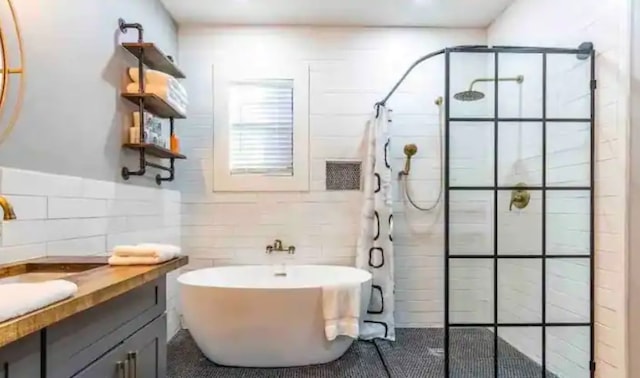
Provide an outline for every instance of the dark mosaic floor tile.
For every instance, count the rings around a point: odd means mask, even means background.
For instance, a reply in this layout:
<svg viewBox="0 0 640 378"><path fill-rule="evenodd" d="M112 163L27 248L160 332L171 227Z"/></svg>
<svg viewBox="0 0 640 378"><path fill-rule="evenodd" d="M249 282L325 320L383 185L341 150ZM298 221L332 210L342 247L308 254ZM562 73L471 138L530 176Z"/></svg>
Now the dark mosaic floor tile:
<svg viewBox="0 0 640 378"><path fill-rule="evenodd" d="M168 353L168 370L167 377L172 378L216 378L220 377L229 378L334 378L338 377L351 378L386 378L387 376L374 344L369 342L357 342L339 359L328 364L300 367L267 369L247 368L232 368L219 366L211 362L204 357L187 331L182 330L169 344Z"/></svg>
<svg viewBox="0 0 640 378"><path fill-rule="evenodd" d="M204 357L187 331L180 331L169 344L168 353L168 378L175 378L300 378L386 378L385 364L392 378L440 378L444 376L443 329L397 329L397 342L378 340L374 343L361 341L355 343L339 360L323 365L289 368L263 369L222 367L211 362ZM493 378L494 365L493 354L493 333L485 329L451 329L451 361L450 368L452 378ZM499 378L540 378L541 367L536 363L505 342L499 339L499 348L501 356L499 363ZM548 378L557 378L552 374L548 374Z"/></svg>

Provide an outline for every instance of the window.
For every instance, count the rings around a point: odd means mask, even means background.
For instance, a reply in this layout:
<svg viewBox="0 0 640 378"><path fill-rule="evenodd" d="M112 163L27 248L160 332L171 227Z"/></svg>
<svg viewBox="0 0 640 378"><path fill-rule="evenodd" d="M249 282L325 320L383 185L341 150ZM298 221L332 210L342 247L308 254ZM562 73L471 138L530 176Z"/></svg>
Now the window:
<svg viewBox="0 0 640 378"><path fill-rule="evenodd" d="M263 80L236 82L232 83L229 99L230 125L230 168L231 174L256 174L293 176L293 79L267 79Z"/></svg>
<svg viewBox="0 0 640 378"><path fill-rule="evenodd" d="M309 189L308 142L309 127L308 102L308 66L288 66L284 64L268 67L255 63L254 67L235 64L214 65L213 71L214 125L214 191L305 191Z"/></svg>

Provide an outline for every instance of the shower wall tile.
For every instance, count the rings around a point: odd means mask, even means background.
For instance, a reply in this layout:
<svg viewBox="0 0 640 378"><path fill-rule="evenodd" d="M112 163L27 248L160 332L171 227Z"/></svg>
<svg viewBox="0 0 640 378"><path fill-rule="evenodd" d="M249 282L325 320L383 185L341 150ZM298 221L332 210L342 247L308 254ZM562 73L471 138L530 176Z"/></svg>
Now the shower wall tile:
<svg viewBox="0 0 640 378"><path fill-rule="evenodd" d="M628 32L629 13L627 2L587 0L583 1L517 0L488 28L488 44L493 45L578 46L583 41L595 42L598 88L596 94L596 182L595 186L596 200L595 219L596 295L596 376L610 378L625 377L627 365L626 316L626 225L623 220L626 209L626 144L627 134L625 81L627 66L625 54ZM554 117L589 117L588 65L568 55L548 55L548 85L547 114ZM555 185L588 185L588 147L585 143L588 133L582 124L549 124L547 167L548 180ZM558 193L548 197L547 251L568 254L588 252L588 230L584 226L588 219L588 198L579 198L573 194ZM554 329L548 329L547 341L548 345L547 361L552 372L559 376L588 377L587 354L575 352L588 350L588 339ZM568 265L556 270L548 264L547 269L551 269L553 289L561 288L561 295L552 294L548 297L550 314L582 314L585 303L583 265ZM532 86L528 76L539 75L539 66L533 66L533 56L515 61L501 60L500 69L510 73L524 72L526 85L522 86L524 102L501 103L500 114L532 116L540 110L540 85ZM533 359L540 351L531 348L525 337L504 332L501 337ZM532 308L540 298L532 296L526 306Z"/></svg>
<svg viewBox="0 0 640 378"><path fill-rule="evenodd" d="M194 258L188 269L221 265L274 263L278 256L265 254L265 246L277 238L297 247L296 254L288 262L354 265L362 192L325 192L325 160L359 160L363 158L362 139L375 102L381 99L414 60L428 52L452 45L486 43L485 30L326 28L220 28L186 27L179 30L180 64L188 77L183 81L192 99L188 119L178 121L183 152L191 158L184 162L177 162L178 170L176 184L182 193L183 246ZM202 149L211 149L213 135L211 77L211 66L225 58L274 60L277 56L278 60L304 62L310 66L310 163L311 191L303 193L255 193L214 193L212 189L212 154L202 153ZM402 327L443 326L443 232L442 203L433 212L419 212L406 203L395 173L393 177L394 237L396 261L396 324ZM439 115L435 100L444 94L444 59L438 58L417 67L398 90L388 105L393 109L391 164L396 173L404 166L403 145L416 142L419 152L412 161L411 188L415 200L422 206L431 206L437 199L440 174ZM464 70L471 77L486 76L485 67L470 66ZM197 150L202 158L193 160L190 152Z"/></svg>

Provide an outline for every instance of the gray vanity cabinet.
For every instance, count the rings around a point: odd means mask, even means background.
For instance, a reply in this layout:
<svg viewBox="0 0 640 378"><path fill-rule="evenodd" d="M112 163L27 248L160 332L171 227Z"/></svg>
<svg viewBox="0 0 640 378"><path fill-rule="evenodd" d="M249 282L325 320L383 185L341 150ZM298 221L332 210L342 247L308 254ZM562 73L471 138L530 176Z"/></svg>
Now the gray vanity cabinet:
<svg viewBox="0 0 640 378"><path fill-rule="evenodd" d="M34 334L26 337L4 348L0 348L0 378L36 378L41 376L41 371L40 367L41 355L40 334Z"/></svg>
<svg viewBox="0 0 640 378"><path fill-rule="evenodd" d="M94 378L166 378L166 281L164 276L56 323L34 334L21 339L0 349L0 378L69 378L73 377Z"/></svg>
<svg viewBox="0 0 640 378"><path fill-rule="evenodd" d="M163 315L136 333L112 350L74 376L74 378L133 378L164 377L166 369L166 335L166 319Z"/></svg>

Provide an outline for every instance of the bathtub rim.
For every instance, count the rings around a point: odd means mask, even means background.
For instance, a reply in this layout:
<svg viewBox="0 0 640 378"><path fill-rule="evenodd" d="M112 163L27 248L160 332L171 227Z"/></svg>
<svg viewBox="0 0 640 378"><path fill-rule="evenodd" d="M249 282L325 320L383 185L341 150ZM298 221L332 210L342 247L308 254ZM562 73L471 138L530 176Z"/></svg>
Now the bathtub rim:
<svg viewBox="0 0 640 378"><path fill-rule="evenodd" d="M185 277L193 273L205 270L215 270L248 268L259 268L266 269L273 268L273 265L264 265L255 264L251 265L234 265L214 267L201 268L182 273L176 279L178 284L182 286L197 288L222 289L229 290L253 290L278 291L283 290L287 291L296 290L320 289L329 285L313 284L315 285L303 285L288 287L271 287L249 286L232 285L226 286L199 283L185 282ZM349 281L340 281L339 285L345 284L362 285L372 282L373 275L369 271L351 266L331 265L299 264L291 264L286 267L295 267L336 268L354 270L356 273L365 275L360 279L354 278Z"/></svg>

